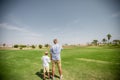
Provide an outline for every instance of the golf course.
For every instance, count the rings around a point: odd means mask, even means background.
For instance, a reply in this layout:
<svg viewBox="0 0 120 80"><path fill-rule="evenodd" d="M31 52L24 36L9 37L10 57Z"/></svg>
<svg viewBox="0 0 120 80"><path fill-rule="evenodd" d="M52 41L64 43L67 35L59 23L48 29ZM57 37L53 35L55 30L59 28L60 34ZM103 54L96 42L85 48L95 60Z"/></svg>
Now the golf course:
<svg viewBox="0 0 120 80"><path fill-rule="evenodd" d="M64 80L120 80L120 49L118 48L111 48L93 47L70 47L62 50L61 55L62 61L63 79ZM42 63L41 58L44 54L44 52L48 49L41 49L37 50L0 50L0 74L1 80L42 80L43 75L42 68ZM56 80L59 80L59 74L57 68L56 69L55 76ZM51 68L51 62L50 64L50 70ZM51 70L50 71L51 73Z"/></svg>

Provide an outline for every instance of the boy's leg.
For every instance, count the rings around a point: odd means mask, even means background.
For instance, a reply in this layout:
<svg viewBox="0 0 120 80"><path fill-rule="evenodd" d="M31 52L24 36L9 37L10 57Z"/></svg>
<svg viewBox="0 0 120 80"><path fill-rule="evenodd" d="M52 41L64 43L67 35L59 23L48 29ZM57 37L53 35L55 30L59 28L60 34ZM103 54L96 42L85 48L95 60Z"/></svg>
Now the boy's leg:
<svg viewBox="0 0 120 80"><path fill-rule="evenodd" d="M50 78L49 67L48 65L47 70L48 78Z"/></svg>
<svg viewBox="0 0 120 80"><path fill-rule="evenodd" d="M48 77L50 80L50 73L48 71Z"/></svg>
<svg viewBox="0 0 120 80"><path fill-rule="evenodd" d="M44 80L46 76L45 75L46 70L44 66L43 74L43 78Z"/></svg>
<svg viewBox="0 0 120 80"><path fill-rule="evenodd" d="M45 80L45 72L44 75L43 80Z"/></svg>

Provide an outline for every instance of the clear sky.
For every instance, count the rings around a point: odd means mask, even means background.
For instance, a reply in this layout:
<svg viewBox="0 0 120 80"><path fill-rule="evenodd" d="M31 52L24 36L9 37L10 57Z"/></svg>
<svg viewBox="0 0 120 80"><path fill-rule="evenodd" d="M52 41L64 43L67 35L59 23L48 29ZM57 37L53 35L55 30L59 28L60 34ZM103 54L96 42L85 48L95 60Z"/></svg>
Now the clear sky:
<svg viewBox="0 0 120 80"><path fill-rule="evenodd" d="M58 38L60 43L65 44L65 43L72 44L84 44L90 42L91 42L95 39L99 40L100 43L104 37L105 38L107 39L106 34L111 34L112 36L111 40L118 39L120 39L120 1L118 0L1 0L0 3L0 43L17 44L43 44L47 43L51 44L54 38Z"/></svg>

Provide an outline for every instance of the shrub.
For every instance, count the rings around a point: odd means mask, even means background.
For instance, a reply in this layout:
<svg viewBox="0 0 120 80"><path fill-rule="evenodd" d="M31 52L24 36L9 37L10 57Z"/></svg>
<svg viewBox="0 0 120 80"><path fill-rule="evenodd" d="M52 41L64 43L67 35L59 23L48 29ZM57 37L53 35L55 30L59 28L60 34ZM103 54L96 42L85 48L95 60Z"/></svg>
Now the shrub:
<svg viewBox="0 0 120 80"><path fill-rule="evenodd" d="M45 46L47 49L50 45L49 44L45 44Z"/></svg>
<svg viewBox="0 0 120 80"><path fill-rule="evenodd" d="M24 48L28 46L25 45L19 45L19 47Z"/></svg>
<svg viewBox="0 0 120 80"><path fill-rule="evenodd" d="M35 47L35 45L30 46L34 49Z"/></svg>
<svg viewBox="0 0 120 80"><path fill-rule="evenodd" d="M43 47L40 43L39 48L41 49Z"/></svg>
<svg viewBox="0 0 120 80"><path fill-rule="evenodd" d="M17 45L12 46L15 48L18 48L20 46L16 44Z"/></svg>

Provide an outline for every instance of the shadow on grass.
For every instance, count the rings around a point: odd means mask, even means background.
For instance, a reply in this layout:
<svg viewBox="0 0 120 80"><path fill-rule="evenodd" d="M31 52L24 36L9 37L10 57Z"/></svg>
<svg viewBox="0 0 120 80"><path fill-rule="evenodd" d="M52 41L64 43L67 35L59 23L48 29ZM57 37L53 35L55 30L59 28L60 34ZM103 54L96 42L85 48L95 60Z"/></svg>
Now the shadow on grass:
<svg viewBox="0 0 120 80"><path fill-rule="evenodd" d="M43 69L39 69L41 70L35 73L35 74L42 79L44 78L43 73ZM50 78L52 79L51 75L52 77L52 72L50 68L49 72L50 70L49 74L50 72ZM55 74L54 77L57 78L61 78L59 76ZM47 74L46 73L46 75L47 75ZM47 77L47 79L48 79L48 78Z"/></svg>

